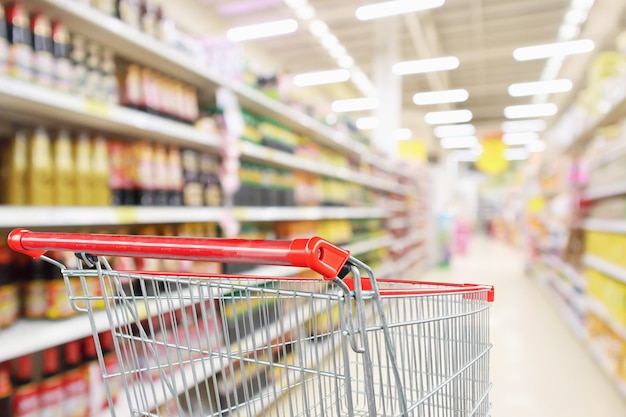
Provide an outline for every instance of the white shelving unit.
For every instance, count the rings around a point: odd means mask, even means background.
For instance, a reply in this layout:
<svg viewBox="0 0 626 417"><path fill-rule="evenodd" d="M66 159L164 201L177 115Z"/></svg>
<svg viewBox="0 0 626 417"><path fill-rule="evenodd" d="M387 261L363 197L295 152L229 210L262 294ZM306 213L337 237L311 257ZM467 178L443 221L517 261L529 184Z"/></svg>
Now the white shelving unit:
<svg viewBox="0 0 626 417"><path fill-rule="evenodd" d="M594 200L626 194L626 180L621 182L617 182L612 184L608 184L587 189L584 194L585 199L590 200Z"/></svg>
<svg viewBox="0 0 626 417"><path fill-rule="evenodd" d="M583 222L583 227L585 230L592 231L604 232L620 234L626 234L626 220L613 220L595 219L591 218L587 219Z"/></svg>
<svg viewBox="0 0 626 417"><path fill-rule="evenodd" d="M583 258L583 261L585 265L598 271L606 274L626 284L626 269L593 255L585 254Z"/></svg>
<svg viewBox="0 0 626 417"><path fill-rule="evenodd" d="M23 227L54 227L100 225L153 224L196 222L218 222L231 212L228 208L216 207L139 207L131 206L109 207L80 207L74 206L68 207L0 206L0 228ZM238 207L231 210L233 214L238 221L259 222L309 220L341 219L387 218L391 213L385 208L347 207Z"/></svg>

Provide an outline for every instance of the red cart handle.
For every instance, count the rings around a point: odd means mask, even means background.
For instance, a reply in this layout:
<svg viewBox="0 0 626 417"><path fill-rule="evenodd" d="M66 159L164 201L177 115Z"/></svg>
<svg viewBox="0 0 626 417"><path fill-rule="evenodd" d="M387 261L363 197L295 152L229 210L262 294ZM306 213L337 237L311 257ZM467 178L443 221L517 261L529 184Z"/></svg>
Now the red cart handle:
<svg viewBox="0 0 626 417"><path fill-rule="evenodd" d="M82 252L98 256L119 256L193 260L248 264L286 265L309 268L329 280L336 278L351 253L318 237L288 241L171 237L62 233L34 232L23 229L15 229L9 234L8 244L15 251L37 258L49 251L61 251Z"/></svg>

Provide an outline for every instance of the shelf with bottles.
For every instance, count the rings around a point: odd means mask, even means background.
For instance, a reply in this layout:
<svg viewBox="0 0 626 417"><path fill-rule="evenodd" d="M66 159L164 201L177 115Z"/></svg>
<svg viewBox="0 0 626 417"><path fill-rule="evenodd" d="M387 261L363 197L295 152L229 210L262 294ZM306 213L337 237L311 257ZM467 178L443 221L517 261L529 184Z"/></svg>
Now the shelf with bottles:
<svg viewBox="0 0 626 417"><path fill-rule="evenodd" d="M241 105L248 110L270 117L298 132L310 136L316 141L339 152L355 157L384 171L400 175L404 175L401 169L392 162L380 158L369 150L366 146L346 133L338 131L287 105L282 103L230 76L221 74L221 70L214 68L224 63L211 56L210 47L182 34L168 34L174 27L153 13L142 14L138 11L134 18L143 20L128 24L129 19L119 19L113 16L110 10L105 13L87 4L70 0L31 0L32 3L52 17L60 17L71 30L105 45L121 57L143 65L159 67L169 75L195 86L205 93L213 94L217 88L224 87L235 93ZM151 20L149 34L141 30L145 28L142 22L145 17ZM187 48L190 44L194 45L193 49ZM162 23L167 27L164 31Z"/></svg>

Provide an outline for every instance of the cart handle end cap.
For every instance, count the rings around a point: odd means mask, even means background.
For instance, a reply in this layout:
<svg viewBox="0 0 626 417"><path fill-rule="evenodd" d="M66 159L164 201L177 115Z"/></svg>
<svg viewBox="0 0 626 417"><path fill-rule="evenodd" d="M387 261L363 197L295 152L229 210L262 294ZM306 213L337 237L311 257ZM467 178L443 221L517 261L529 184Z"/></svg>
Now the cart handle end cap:
<svg viewBox="0 0 626 417"><path fill-rule="evenodd" d="M11 249L15 251L29 256L33 258L33 259L37 259L46 253L48 251L42 250L30 250L25 248L22 244L22 238L25 234L30 233L30 231L22 228L18 228L10 232L7 239L8 245Z"/></svg>
<svg viewBox="0 0 626 417"><path fill-rule="evenodd" d="M289 259L292 265L307 267L320 274L327 280L332 280L337 277L343 266L351 256L349 251L338 247L330 243L319 237L313 237L309 239L296 239L292 241L289 251Z"/></svg>

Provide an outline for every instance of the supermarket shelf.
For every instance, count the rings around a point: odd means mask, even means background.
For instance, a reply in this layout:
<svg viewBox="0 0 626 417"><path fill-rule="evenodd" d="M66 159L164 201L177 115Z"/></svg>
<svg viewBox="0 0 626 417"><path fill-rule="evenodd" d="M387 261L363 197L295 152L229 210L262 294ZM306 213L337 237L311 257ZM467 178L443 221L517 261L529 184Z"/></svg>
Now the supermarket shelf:
<svg viewBox="0 0 626 417"><path fill-rule="evenodd" d="M622 380L617 376L609 358L607 358L606 354L597 346L590 342L587 345L590 353L592 357L598 365L608 378L612 381L618 392L626 400L626 381Z"/></svg>
<svg viewBox="0 0 626 417"><path fill-rule="evenodd" d="M407 248L417 245L422 242L424 238L424 234L420 231L415 231L407 236L393 241L390 248L393 251L397 251L399 252L404 250Z"/></svg>
<svg viewBox="0 0 626 417"><path fill-rule="evenodd" d="M558 256L554 255L548 255L541 258L545 264L555 271L566 277L569 281L574 287L582 289L586 287L586 281L572 265L566 262Z"/></svg>
<svg viewBox="0 0 626 417"><path fill-rule="evenodd" d="M622 220L615 220L595 219L591 218L584 221L583 226L584 230L603 232L613 233L620 234L626 234L626 221Z"/></svg>
<svg viewBox="0 0 626 417"><path fill-rule="evenodd" d="M406 187L393 182L344 168L327 164L323 164L316 160L299 157L289 153L275 150L264 146L258 145L248 142L242 142L240 148L242 157L244 158L266 163L270 163L276 166L320 175L343 180L386 191L394 192L400 194L406 194L408 191Z"/></svg>
<svg viewBox="0 0 626 417"><path fill-rule="evenodd" d="M585 265L598 271L606 274L614 278L619 280L624 283L626 283L626 269L593 255L585 254L583 258L583 261Z"/></svg>
<svg viewBox="0 0 626 417"><path fill-rule="evenodd" d="M588 310L592 312L606 324L626 343L626 325L621 323L609 313L605 307L598 301L590 297L589 297L587 301Z"/></svg>
<svg viewBox="0 0 626 417"><path fill-rule="evenodd" d="M545 274L539 278L539 280L548 296L551 304L559 313L574 335L576 335L581 341L586 342L588 333L582 322L577 315L581 313L575 310L565 301L567 297L567 289L564 289L561 283L558 283L558 278L551 276L551 274ZM566 294L563 293L564 290Z"/></svg>
<svg viewBox="0 0 626 417"><path fill-rule="evenodd" d="M601 199L626 194L626 181L622 182L618 182L611 184L604 185L591 188L586 190L584 194L584 198L589 201Z"/></svg>
<svg viewBox="0 0 626 417"><path fill-rule="evenodd" d="M86 314L81 313L77 315L63 320L31 320L21 319L11 326L0 331L0 362L42 350L52 346L56 346L92 335L92 329L89 318ZM148 317L148 311L156 311L158 307L162 311L172 311L191 304L194 297L186 297L184 291L179 297L173 298L171 302L158 304L156 300L150 300L143 306L139 306L137 309L140 320ZM111 327L105 310L94 311L93 318L95 326L98 333L106 331Z"/></svg>
<svg viewBox="0 0 626 417"><path fill-rule="evenodd" d="M594 121L590 123L590 126L577 136L568 146L566 151L572 151L575 147L584 145L591 140L595 136L597 129L616 123L626 115L626 97L616 104L606 113L600 116Z"/></svg>
<svg viewBox="0 0 626 417"><path fill-rule="evenodd" d="M242 106L253 112L271 117L280 123L300 133L308 135L318 142L346 154L358 157L384 170L402 175L400 168L374 154L363 144L343 133L339 132L288 106L268 97L262 93L237 81L226 78L208 67L203 61L155 39L127 25L115 18L108 16L89 6L72 0L31 0L41 9L49 12L51 16L61 16L72 30L87 36L92 40L111 48L118 54L143 65L154 66L174 77L203 89L209 87L211 92L220 87L227 88L236 94Z"/></svg>
<svg viewBox="0 0 626 417"><path fill-rule="evenodd" d="M222 207L131 207L127 206L117 207L44 207L22 206L0 206L0 228L25 227L53 227L99 225L152 224L198 222L219 222L228 214L229 210ZM264 208L248 207L233 208L233 213L238 220L251 222L338 219L386 218L391 214L388 209L380 208L334 207L268 207Z"/></svg>
<svg viewBox="0 0 626 417"><path fill-rule="evenodd" d="M116 134L140 137L148 137L152 139L182 146L189 146L217 151L220 146L219 138L188 125L120 106L98 102L44 88L33 84L6 77L0 77L0 110L14 114L21 114L38 120L52 118L56 121L86 128L97 129Z"/></svg>

